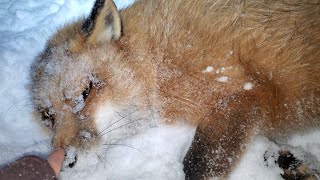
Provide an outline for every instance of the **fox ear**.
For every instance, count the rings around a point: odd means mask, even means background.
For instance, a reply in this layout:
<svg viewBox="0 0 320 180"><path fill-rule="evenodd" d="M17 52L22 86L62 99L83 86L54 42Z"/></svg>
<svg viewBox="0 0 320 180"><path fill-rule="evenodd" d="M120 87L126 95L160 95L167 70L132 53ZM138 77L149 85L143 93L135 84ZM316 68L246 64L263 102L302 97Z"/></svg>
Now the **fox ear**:
<svg viewBox="0 0 320 180"><path fill-rule="evenodd" d="M81 29L83 35L87 42L95 44L96 43L105 41L116 40L121 36L121 22L120 15L118 11L116 6L112 0L96 0L96 1L92 10L89 16L84 22Z"/></svg>

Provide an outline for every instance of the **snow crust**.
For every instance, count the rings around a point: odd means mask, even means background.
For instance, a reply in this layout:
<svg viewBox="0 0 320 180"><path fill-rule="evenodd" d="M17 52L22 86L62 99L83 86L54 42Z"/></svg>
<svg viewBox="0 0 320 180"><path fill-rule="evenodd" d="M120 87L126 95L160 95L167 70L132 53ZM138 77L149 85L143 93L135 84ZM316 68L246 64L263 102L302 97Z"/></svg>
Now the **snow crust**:
<svg viewBox="0 0 320 180"><path fill-rule="evenodd" d="M54 31L65 23L69 22L80 16L87 15L90 11L94 0L1 0L0 5L0 98L0 166L28 154L35 154L45 158L50 151L51 135L34 122L29 91L30 86L29 69L35 57L43 48L46 41ZM192 140L195 129L184 125L178 125L177 127L160 125L115 143L106 144L102 143L86 151L80 151L70 147L60 178L62 179L145 179L174 180L184 179L182 160ZM245 179L269 179L281 179L280 174L282 170L274 163L276 159L276 153L281 147L263 137L257 137L251 143L238 166L231 175L230 179L234 180ZM320 160L320 131L316 130L307 134L297 134L285 142L295 155L314 163L315 169L320 165L316 162ZM117 0L116 4L120 8L130 4L133 0ZM73 160L77 154L77 162L73 168L68 167ZM222 76L218 81L227 82L229 78ZM87 132L83 132L84 137L91 137ZM208 67L205 71L210 72L214 69ZM267 161L263 161L266 152L267 156ZM231 50L229 56L233 55Z"/></svg>

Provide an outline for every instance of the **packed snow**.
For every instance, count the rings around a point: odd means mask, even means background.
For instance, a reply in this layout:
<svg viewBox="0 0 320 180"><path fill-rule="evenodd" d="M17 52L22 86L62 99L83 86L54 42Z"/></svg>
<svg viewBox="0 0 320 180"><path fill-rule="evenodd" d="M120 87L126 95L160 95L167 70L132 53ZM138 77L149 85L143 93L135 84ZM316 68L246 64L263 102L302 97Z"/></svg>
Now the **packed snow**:
<svg viewBox="0 0 320 180"><path fill-rule="evenodd" d="M94 0L1 0L0 5L0 99L0 167L24 155L35 154L44 157L51 151L51 134L42 128L33 118L31 98L29 91L30 87L29 68L35 57L44 47L45 42L54 31L64 24L89 13ZM159 125L108 146L101 145L82 152L70 146L60 177L62 179L144 179L175 180L184 179L182 160L192 140L195 129L182 124L177 126L171 126ZM319 168L320 154L320 130L315 130L306 134L297 134L287 140L280 146L263 137L256 137L252 142L242 158L240 163L231 175L230 179L234 180L245 179L281 179L282 170L275 163L277 151L286 146L297 156L311 163L315 168ZM130 4L133 0L117 0L116 3L120 9ZM72 169L68 166L74 159L75 155L78 155L77 162ZM227 82L230 78L222 76L219 82ZM214 68L208 67L205 72L211 72ZM91 137L89 133L83 132L85 136ZM245 90L253 86L246 85ZM230 50L228 56L233 55Z"/></svg>
<svg viewBox="0 0 320 180"><path fill-rule="evenodd" d="M253 84L249 82L247 83L245 83L243 87L244 90L251 90L253 88Z"/></svg>
<svg viewBox="0 0 320 180"><path fill-rule="evenodd" d="M202 72L207 73L209 73L213 71L215 69L211 66L207 66L205 70Z"/></svg>
<svg viewBox="0 0 320 180"><path fill-rule="evenodd" d="M216 77L216 81L223 83L225 83L229 81L229 77L227 76L221 76L217 78Z"/></svg>

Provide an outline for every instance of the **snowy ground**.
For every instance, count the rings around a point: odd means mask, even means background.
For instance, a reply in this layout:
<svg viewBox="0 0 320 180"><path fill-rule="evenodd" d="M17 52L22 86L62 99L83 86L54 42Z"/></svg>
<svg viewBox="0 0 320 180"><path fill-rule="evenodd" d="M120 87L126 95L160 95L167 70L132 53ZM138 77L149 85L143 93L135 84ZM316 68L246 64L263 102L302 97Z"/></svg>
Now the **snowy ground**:
<svg viewBox="0 0 320 180"><path fill-rule="evenodd" d="M29 84L29 67L37 53L41 51L48 37L60 26L80 16L88 14L94 0L1 0L0 5L0 98L0 166L26 154L35 154L45 157L50 150L50 136L39 127L37 123L33 121L30 97L28 92ZM108 149L101 147L94 148L86 152L79 152L78 161L74 168L65 167L61 174L61 179L180 179L184 179L183 168L181 162L194 133L193 129L189 127L177 127L159 126L120 142L118 146ZM250 146L239 165L231 175L231 179L281 179L281 169L276 166L273 156L280 147L263 137L257 137ZM320 154L320 130L303 135L297 135L286 141L295 155L311 162L315 168L319 168ZM120 8L130 3L130 0L117 0L117 4ZM266 163L263 159L266 151L270 155Z"/></svg>

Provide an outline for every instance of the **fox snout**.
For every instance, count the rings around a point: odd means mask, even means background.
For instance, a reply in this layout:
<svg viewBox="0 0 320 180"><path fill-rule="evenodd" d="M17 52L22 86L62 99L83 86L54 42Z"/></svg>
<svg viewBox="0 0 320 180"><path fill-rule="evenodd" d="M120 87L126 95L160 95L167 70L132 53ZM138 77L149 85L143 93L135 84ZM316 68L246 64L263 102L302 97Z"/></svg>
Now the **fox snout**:
<svg viewBox="0 0 320 180"><path fill-rule="evenodd" d="M58 148L56 147L61 147L65 149L69 147L69 146L80 147L84 148L85 147L92 142L93 142L98 139L97 136L97 132L93 126L89 125L88 120L84 119L83 120L79 119L78 119L71 113L62 113L64 114L60 116L58 120L54 126L54 136L52 140L53 147Z"/></svg>

